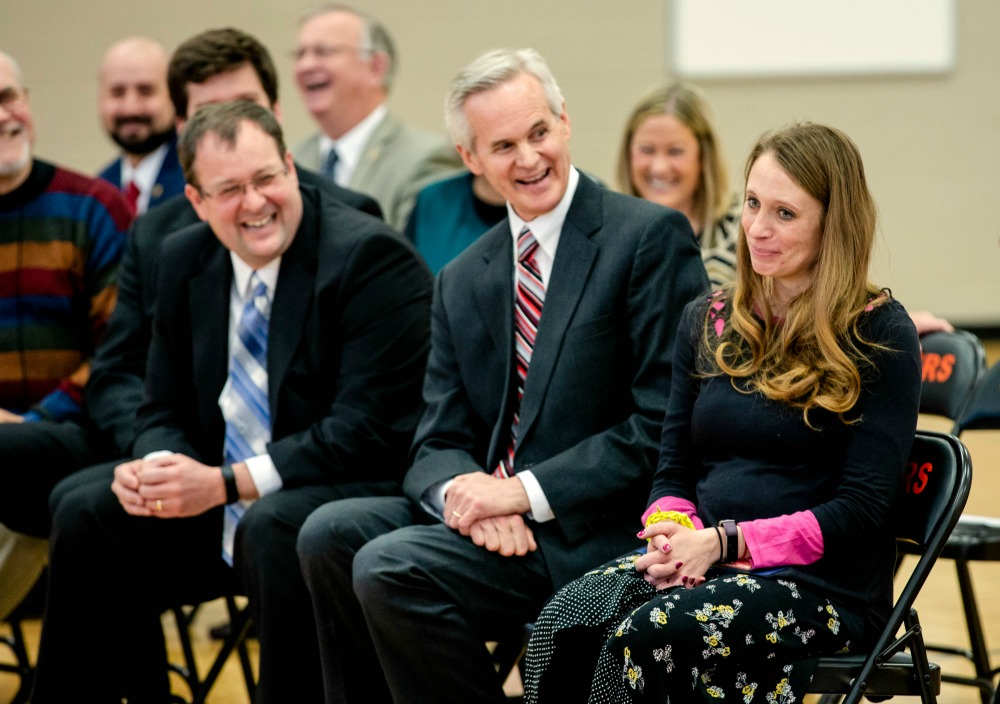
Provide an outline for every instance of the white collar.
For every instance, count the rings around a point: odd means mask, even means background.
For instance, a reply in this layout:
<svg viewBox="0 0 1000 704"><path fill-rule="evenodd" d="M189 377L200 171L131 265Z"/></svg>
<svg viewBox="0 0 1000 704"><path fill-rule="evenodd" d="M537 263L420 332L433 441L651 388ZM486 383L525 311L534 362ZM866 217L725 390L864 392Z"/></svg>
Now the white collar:
<svg viewBox="0 0 1000 704"><path fill-rule="evenodd" d="M571 166L569 172L566 191L557 205L550 211L533 219L530 223L523 220L508 202L507 207L509 224L514 241L515 253L518 236L525 225L529 227L539 246L550 258L554 259L564 222L579 182L579 172Z"/></svg>
<svg viewBox="0 0 1000 704"><path fill-rule="evenodd" d="M138 165L133 166L127 156L122 155L120 159L121 167L121 188L125 189L130 182L135 182L140 192L139 203L139 210L144 211L150 199L151 192L165 159L170 146L169 143L165 143L143 158Z"/></svg>
<svg viewBox="0 0 1000 704"><path fill-rule="evenodd" d="M327 156L332 148L337 148L338 162L335 181L339 184L346 185L350 181L375 130L388 114L387 106L383 103L357 124L338 139L333 141L327 134L320 133L320 163L325 163Z"/></svg>
<svg viewBox="0 0 1000 704"><path fill-rule="evenodd" d="M230 251L230 256L233 268L233 281L238 297L244 300L253 292L248 291L250 279L255 272L260 280L267 286L269 294L273 299L282 257L278 257L256 271L234 253Z"/></svg>

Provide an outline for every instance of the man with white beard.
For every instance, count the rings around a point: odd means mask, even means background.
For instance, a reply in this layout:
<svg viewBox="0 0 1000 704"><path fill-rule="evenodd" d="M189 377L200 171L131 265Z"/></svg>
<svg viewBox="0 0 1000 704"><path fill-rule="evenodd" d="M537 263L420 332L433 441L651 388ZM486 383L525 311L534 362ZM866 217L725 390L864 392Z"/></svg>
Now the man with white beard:
<svg viewBox="0 0 1000 704"><path fill-rule="evenodd" d="M106 182L33 158L34 129L29 98L17 62L0 51L0 522L3 528L40 537L48 536L49 513L46 500L52 487L70 468L84 466L98 459L80 410L83 388L89 373L89 362L116 300L115 275L132 215L122 193ZM14 598L13 577L0 565L0 589L6 599Z"/></svg>

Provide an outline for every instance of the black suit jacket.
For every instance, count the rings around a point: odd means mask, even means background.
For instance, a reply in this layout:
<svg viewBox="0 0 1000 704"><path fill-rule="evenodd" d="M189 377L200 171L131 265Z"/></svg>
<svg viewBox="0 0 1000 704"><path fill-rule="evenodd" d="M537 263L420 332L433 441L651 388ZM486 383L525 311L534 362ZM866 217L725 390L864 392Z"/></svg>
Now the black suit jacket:
<svg viewBox="0 0 1000 704"><path fill-rule="evenodd" d="M671 379L671 355L682 306L708 287L708 282L694 235L684 215L642 200L607 191L587 178L581 178L560 236L522 401L515 469L532 469L555 513L554 521L530 524L557 587L595 565L638 545L635 535L656 464L659 432L665 414ZM513 249L509 223L505 218L438 274L432 314L432 347L423 391L427 407L414 440L414 462L404 481L405 494L417 502L431 486L462 473L493 470L506 448L511 420L513 357Z"/></svg>
<svg viewBox="0 0 1000 704"><path fill-rule="evenodd" d="M150 210L133 223L125 253L119 266L117 302L102 341L92 361L91 373L85 388L84 403L85 417L107 451L116 457L128 454L135 436L135 415L143 397L143 381L151 335L151 326L156 298L160 246L168 234L201 222L185 195L180 195ZM379 218L381 214L378 204L370 197L338 186L328 179L297 166L300 184L315 186L346 205Z"/></svg>
<svg viewBox="0 0 1000 704"><path fill-rule="evenodd" d="M308 187L303 187L304 219L282 260L273 299L269 327L268 366L272 437L268 451L287 488L311 484L399 479L406 465L406 452L421 409L420 384L428 347L431 276L413 249L384 224L347 207ZM157 449L178 450L212 466L223 462L224 422L217 402L228 375L228 324L232 267L229 254L204 223L170 235L161 248L157 300L146 377L147 400L139 410L136 457Z"/></svg>

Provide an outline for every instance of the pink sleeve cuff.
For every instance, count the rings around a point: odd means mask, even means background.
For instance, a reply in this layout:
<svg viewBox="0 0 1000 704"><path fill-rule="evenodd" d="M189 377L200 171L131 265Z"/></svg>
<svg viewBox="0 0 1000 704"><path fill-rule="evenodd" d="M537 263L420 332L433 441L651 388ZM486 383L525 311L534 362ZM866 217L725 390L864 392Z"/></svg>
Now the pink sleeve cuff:
<svg viewBox="0 0 1000 704"><path fill-rule="evenodd" d="M771 518L739 522L754 568L758 569L792 565L806 565L814 563L822 557L824 550L823 536L817 520L811 511L801 511L793 514Z"/></svg>
<svg viewBox="0 0 1000 704"><path fill-rule="evenodd" d="M642 526L645 527L646 521L651 514L657 511L676 511L688 515L691 519L696 529L702 529L704 526L701 520L696 514L696 508L694 504L688 500L675 497L665 496L654 501L641 517Z"/></svg>

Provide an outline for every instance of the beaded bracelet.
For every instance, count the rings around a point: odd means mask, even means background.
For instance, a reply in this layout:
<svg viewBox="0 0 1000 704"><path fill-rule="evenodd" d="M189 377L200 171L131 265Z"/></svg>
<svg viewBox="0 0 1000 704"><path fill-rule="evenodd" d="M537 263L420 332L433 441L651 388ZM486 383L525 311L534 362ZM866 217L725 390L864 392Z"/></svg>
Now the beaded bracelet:
<svg viewBox="0 0 1000 704"><path fill-rule="evenodd" d="M686 528L694 529L695 527L691 519L687 514L677 511L661 511L657 505L657 510L653 513L649 515L644 525L648 527L656 523L664 521L669 521L674 522Z"/></svg>

